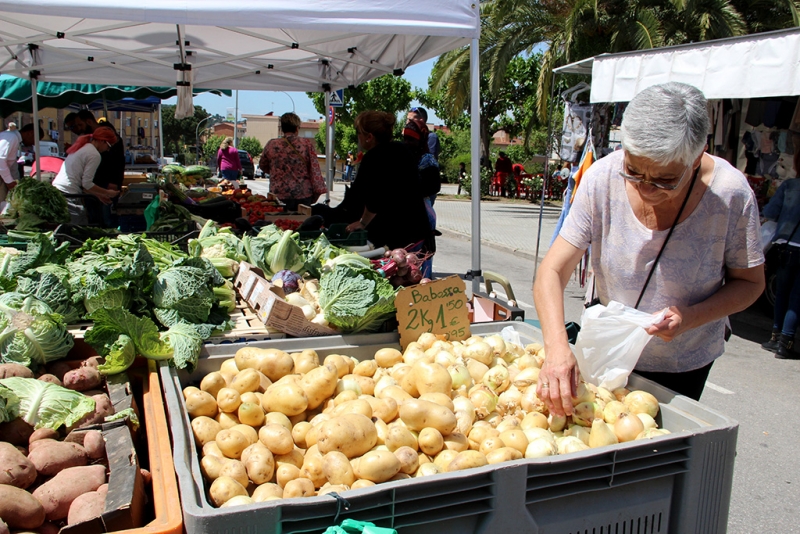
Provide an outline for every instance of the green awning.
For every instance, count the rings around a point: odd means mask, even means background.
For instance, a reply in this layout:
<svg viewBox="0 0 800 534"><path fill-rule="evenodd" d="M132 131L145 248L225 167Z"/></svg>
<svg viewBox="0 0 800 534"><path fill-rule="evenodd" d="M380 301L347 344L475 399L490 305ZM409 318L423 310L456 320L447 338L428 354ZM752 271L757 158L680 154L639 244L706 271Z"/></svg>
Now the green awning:
<svg viewBox="0 0 800 534"><path fill-rule="evenodd" d="M155 96L163 100L175 96L177 92L175 87L150 87L42 82L37 82L37 89L39 109L50 108L62 109L72 104L88 104L100 98L104 98L108 101L116 101L125 98L131 98L140 100ZM0 81L0 116L6 117L16 112L32 113L32 93L30 80L9 76L1 76ZM231 90L195 89L193 93L211 92L231 96Z"/></svg>

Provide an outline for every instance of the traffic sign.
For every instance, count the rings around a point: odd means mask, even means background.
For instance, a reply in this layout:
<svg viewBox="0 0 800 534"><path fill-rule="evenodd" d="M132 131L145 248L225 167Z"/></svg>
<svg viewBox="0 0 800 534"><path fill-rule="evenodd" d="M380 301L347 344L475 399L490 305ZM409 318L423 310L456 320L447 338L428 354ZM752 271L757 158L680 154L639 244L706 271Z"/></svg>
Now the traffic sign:
<svg viewBox="0 0 800 534"><path fill-rule="evenodd" d="M344 107L344 100L343 93L344 89L340 89L335 91L331 92L330 99L330 107Z"/></svg>

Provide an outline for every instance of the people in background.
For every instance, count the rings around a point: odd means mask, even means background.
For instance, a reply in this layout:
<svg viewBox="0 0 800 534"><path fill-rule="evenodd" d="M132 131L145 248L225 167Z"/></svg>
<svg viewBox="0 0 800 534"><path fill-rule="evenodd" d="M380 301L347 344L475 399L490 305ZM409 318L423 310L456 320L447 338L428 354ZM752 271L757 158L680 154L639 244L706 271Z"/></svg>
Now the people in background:
<svg viewBox="0 0 800 534"><path fill-rule="evenodd" d="M299 204L310 205L328 191L323 179L312 140L298 137L297 133L302 120L294 113L285 113L280 118L280 125L284 136L269 141L264 148L259 163L259 168L270 177L270 192L274 194L285 204L288 211L296 211Z"/></svg>
<svg viewBox="0 0 800 534"><path fill-rule="evenodd" d="M353 210L360 217L347 226L349 232L366 229L370 241L376 246L386 246L391 249L409 247L415 250L425 250L424 246L431 233L430 225L418 179L418 161L405 144L392 140L396 117L392 114L380 111L364 111L356 117L355 124L359 145L365 152L359 166L359 170L351 188L348 202L361 208Z"/></svg>
<svg viewBox="0 0 800 534"><path fill-rule="evenodd" d="M101 153L101 163L97 168L94 183L102 188L120 191L123 182L126 162L125 148L123 140L119 137L113 125L104 117L97 119L92 111L84 109L77 112L69 113L64 120L66 131L70 131L77 136L91 134L101 126L110 128L117 138L110 149ZM98 225L102 224L108 227L116 227L116 218L112 213L113 202L106 204L95 198L85 198L83 202L89 219L88 224Z"/></svg>
<svg viewBox="0 0 800 534"><path fill-rule="evenodd" d="M0 201L5 201L9 191L14 188L21 177L20 170L17 160L19 147L22 145L33 145L35 134L32 124L28 124L20 130L10 129L0 132L0 177L2 177L0 184ZM40 127L40 139L45 134Z"/></svg>
<svg viewBox="0 0 800 534"><path fill-rule="evenodd" d="M221 144L217 154L217 166L222 177L234 184L234 188L238 189L238 181L243 169L239 156L238 149L233 146L233 137L226 137Z"/></svg>
<svg viewBox="0 0 800 534"><path fill-rule="evenodd" d="M800 150L795 150L793 161L796 178L783 181L761 214L768 220L777 222L776 231L771 240L773 248L777 248L778 265L776 275L774 318L771 339L761 346L775 353L777 359L800 359L800 354L794 349L794 338L797 332L798 318L800 314L800 177ZM795 136L795 143L800 142L800 136Z"/></svg>
<svg viewBox="0 0 800 534"><path fill-rule="evenodd" d="M457 195L460 195L462 187L464 181L467 176L466 164L462 161L459 165L458 176L457 175L458 182L458 186Z"/></svg>
<svg viewBox="0 0 800 534"><path fill-rule="evenodd" d="M354 165L355 160L354 156L352 152L348 152L346 159L345 171L345 175L344 180L348 182L352 182L352 176Z"/></svg>
<svg viewBox="0 0 800 534"><path fill-rule="evenodd" d="M500 191L502 196L513 196L509 193L512 191L512 183L515 181L512 179L513 169L512 162L505 152L500 151L497 159L495 163L495 168L496 178L499 183Z"/></svg>
<svg viewBox="0 0 800 534"><path fill-rule="evenodd" d="M653 337L645 347L635 367L637 373L690 398L699 400L714 360L723 354L727 316L749 307L761 294L765 286L758 211L755 196L744 175L724 160L705 153L709 121L705 97L697 88L674 82L649 87L636 95L626 109L621 129L623 149L594 162L581 184L561 231L542 262L534 286L534 300L541 324L547 357L538 379L537 393L553 415L572 414L572 400L578 384L577 362L569 346L564 320L564 290L569 277L590 245L595 292L603 305L613 300L647 313L666 312L663 320L646 329Z"/></svg>
<svg viewBox="0 0 800 534"><path fill-rule="evenodd" d="M428 133L427 137L428 151L437 161L441 150L440 140L435 132L430 132L427 126L428 116L426 109L421 107L415 107L410 109L407 115L407 121L414 121L419 126L421 130Z"/></svg>
<svg viewBox="0 0 800 534"><path fill-rule="evenodd" d="M117 137L113 130L103 127L90 134L81 135L67 151L68 156L53 182L54 186L67 195L78 195L91 194L103 204L110 204L113 198L117 196L120 192L97 186L94 182L95 175L101 161L101 154L108 151L117 141ZM81 198L73 198L68 197L67 201L72 224L85 225L89 223L88 209Z"/></svg>

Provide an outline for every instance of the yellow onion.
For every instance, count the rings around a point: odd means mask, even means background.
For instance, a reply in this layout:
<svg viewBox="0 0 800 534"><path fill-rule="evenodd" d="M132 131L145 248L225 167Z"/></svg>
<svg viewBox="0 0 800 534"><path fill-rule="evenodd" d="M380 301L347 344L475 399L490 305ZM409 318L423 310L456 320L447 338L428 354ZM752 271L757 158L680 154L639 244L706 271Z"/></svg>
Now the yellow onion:
<svg viewBox="0 0 800 534"><path fill-rule="evenodd" d="M493 335L485 337L483 341L490 346L495 357L502 358L507 351L506 343L502 336L498 334Z"/></svg>
<svg viewBox="0 0 800 534"><path fill-rule="evenodd" d="M483 337L482 337L478 335L473 335L466 339L461 342L466 346L468 346L478 342L483 342Z"/></svg>
<svg viewBox="0 0 800 534"><path fill-rule="evenodd" d="M475 407L470 400L466 397L454 397L453 399L454 411L465 411L475 413Z"/></svg>
<svg viewBox="0 0 800 534"><path fill-rule="evenodd" d="M525 351L531 354L535 354L542 349L543 349L543 345L540 343L536 342L526 345L524 348Z"/></svg>
<svg viewBox="0 0 800 534"><path fill-rule="evenodd" d="M548 439L538 438L540 439L535 439L529 443L525 450L524 457L529 459L536 458L540 458L555 455L557 450L553 442L546 440Z"/></svg>
<svg viewBox="0 0 800 534"><path fill-rule="evenodd" d="M644 391L638 390L630 392L625 398L624 403L628 408L631 413L635 414L642 413L646 413L655 419L659 409L659 405L657 399L651 394Z"/></svg>
<svg viewBox="0 0 800 534"><path fill-rule="evenodd" d="M515 412L521 405L522 392L513 385L500 394L498 400L498 411L505 414Z"/></svg>
<svg viewBox="0 0 800 534"><path fill-rule="evenodd" d="M490 345L482 341L478 341L467 346L464 355L465 357L481 363L488 367L493 363L494 356L492 348Z"/></svg>
<svg viewBox="0 0 800 534"><path fill-rule="evenodd" d="M546 416L539 412L530 412L525 414L520 424L523 430L531 428L536 428L549 429L549 424Z"/></svg>
<svg viewBox="0 0 800 534"><path fill-rule="evenodd" d="M423 351L429 349L433 344L438 339L436 335L432 333L427 332L420 335L417 341Z"/></svg>
<svg viewBox="0 0 800 534"><path fill-rule="evenodd" d="M548 417L549 429L553 432L558 432L562 430L566 427L566 423L567 419L565 416L561 416L550 414Z"/></svg>
<svg viewBox="0 0 800 534"><path fill-rule="evenodd" d="M513 363L508 365L507 367L509 374L509 380L513 385L514 380L519 373L520 371L519 367L517 366L515 362Z"/></svg>
<svg viewBox="0 0 800 534"><path fill-rule="evenodd" d="M519 429L520 427L519 421L512 417L504 417L501 421L495 428L501 433L509 430Z"/></svg>
<svg viewBox="0 0 800 534"><path fill-rule="evenodd" d="M607 404L612 401L617 400L613 393L607 389L603 387L598 386L595 391L596 397L603 400Z"/></svg>
<svg viewBox="0 0 800 534"><path fill-rule="evenodd" d="M469 399L475 407L476 414L478 418L483 419L485 418L496 409L498 397L487 387L480 385L472 389L469 396Z"/></svg>
<svg viewBox="0 0 800 534"><path fill-rule="evenodd" d="M549 441L555 445L556 442L553 433L546 429L536 427L532 427L534 428L523 429L523 432L528 440L532 442L537 439L545 439Z"/></svg>
<svg viewBox="0 0 800 534"><path fill-rule="evenodd" d="M492 411L483 419L493 427L496 427L503 419L502 415L496 411Z"/></svg>
<svg viewBox="0 0 800 534"><path fill-rule="evenodd" d="M354 391L359 397L362 393L359 381L353 378L346 378L339 379L336 386L335 395L337 395L345 391Z"/></svg>
<svg viewBox="0 0 800 534"><path fill-rule="evenodd" d="M408 346L403 354L403 362L409 365L412 365L418 361L427 359L427 357L422 349L418 347L414 347Z"/></svg>
<svg viewBox="0 0 800 534"><path fill-rule="evenodd" d="M456 417L456 423L457 421L455 432L467 435L472 427L476 417L476 414L474 408L471 410L455 410L454 413Z"/></svg>
<svg viewBox="0 0 800 534"><path fill-rule="evenodd" d="M595 394L588 388L584 382L580 382L576 392L576 396L572 397L572 401L573 405L577 405L584 402L595 402Z"/></svg>
<svg viewBox="0 0 800 534"><path fill-rule="evenodd" d="M563 431L563 436L573 436L578 438L586 444L589 445L590 431L586 428L579 425L573 425L569 428Z"/></svg>
<svg viewBox="0 0 800 534"><path fill-rule="evenodd" d="M398 382L392 377L388 375L385 375L378 380L375 385L374 390L374 396L377 398L381 398L381 394L386 387L393 386L399 386Z"/></svg>
<svg viewBox="0 0 800 534"><path fill-rule="evenodd" d="M628 413L628 408L621 402L614 400L607 403L603 410L603 417L605 421L610 424L614 424L621 414Z"/></svg>
<svg viewBox="0 0 800 534"><path fill-rule="evenodd" d="M642 432L636 436L635 440L645 439L649 439L661 436L671 434L668 430L664 429L660 429L654 428L656 429L647 429Z"/></svg>
<svg viewBox="0 0 800 534"><path fill-rule="evenodd" d="M520 403L521 408L527 412L535 412L546 413L546 407L543 401L538 397L535 387L528 387L523 393Z"/></svg>
<svg viewBox="0 0 800 534"><path fill-rule="evenodd" d="M657 428L657 424L655 420L648 414L643 413L635 414L642 422L645 430L649 429L653 429Z"/></svg>
<svg viewBox="0 0 800 534"><path fill-rule="evenodd" d="M614 424L614 433L619 441L620 442L624 442L633 441L639 434L645 430L643 423L637 416L629 414L621 414Z"/></svg>
<svg viewBox="0 0 800 534"><path fill-rule="evenodd" d="M615 434L607 424L601 419L595 419L592 424L588 445L592 448L594 448L611 445L618 443L618 439Z"/></svg>
<svg viewBox="0 0 800 534"><path fill-rule="evenodd" d="M488 366L474 359L468 358L466 362L466 365L470 375L474 383L477 384L481 383L483 377L489 369Z"/></svg>
<svg viewBox="0 0 800 534"><path fill-rule="evenodd" d="M508 369L502 365L495 365L484 374L482 381L483 384L496 393L500 393L506 390L509 385L509 376Z"/></svg>
<svg viewBox="0 0 800 534"><path fill-rule="evenodd" d="M452 348L452 352L456 358L463 358L466 351L466 346L463 344L459 342L454 342Z"/></svg>
<svg viewBox="0 0 800 534"><path fill-rule="evenodd" d="M533 355L527 353L517 359L515 363L522 370L533 367L540 368L541 366L538 359Z"/></svg>
<svg viewBox="0 0 800 534"><path fill-rule="evenodd" d="M567 454L585 450L589 448L585 443L578 438L573 436L564 436L556 440L557 448L559 454Z"/></svg>
<svg viewBox="0 0 800 534"><path fill-rule="evenodd" d="M612 392L615 397L618 401L623 402L625 397L631 392L627 388L621 387L613 390Z"/></svg>
<svg viewBox="0 0 800 534"><path fill-rule="evenodd" d="M513 383L518 389L524 390L530 386L537 384L540 371L540 368L536 367L528 367L521 370L514 378Z"/></svg>
<svg viewBox="0 0 800 534"><path fill-rule="evenodd" d="M450 365L454 364L456 360L454 355L451 352L443 350L436 350L433 348L428 350L435 351L434 358L434 362L439 364L446 368Z"/></svg>
<svg viewBox="0 0 800 534"><path fill-rule="evenodd" d="M440 339L438 339L432 344L431 348L440 350L453 353L452 352L454 344L448 341Z"/></svg>
<svg viewBox="0 0 800 534"><path fill-rule="evenodd" d="M598 406L593 402L583 402L574 406L572 417L573 422L582 426L589 427L591 426L594 419L599 417L602 418L602 412L598 410Z"/></svg>
<svg viewBox="0 0 800 534"><path fill-rule="evenodd" d="M466 366L461 363L455 363L447 367L447 368L452 380L452 389L457 389L463 386L471 387L473 382L472 378Z"/></svg>

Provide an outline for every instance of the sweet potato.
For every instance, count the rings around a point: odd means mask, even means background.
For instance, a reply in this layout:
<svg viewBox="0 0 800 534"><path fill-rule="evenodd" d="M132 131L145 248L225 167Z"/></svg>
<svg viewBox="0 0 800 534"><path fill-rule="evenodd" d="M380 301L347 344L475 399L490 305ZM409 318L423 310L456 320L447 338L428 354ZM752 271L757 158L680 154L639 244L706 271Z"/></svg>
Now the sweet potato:
<svg viewBox="0 0 800 534"><path fill-rule="evenodd" d="M8 485L0 485L0 516L10 529L35 529L42 525L45 520L45 510L42 504L32 495L26 491L17 487Z"/></svg>
<svg viewBox="0 0 800 534"><path fill-rule="evenodd" d="M12 363L8 363L4 364L0 364L0 379L12 377L30 378L34 378L33 372L27 367L20 364Z"/></svg>
<svg viewBox="0 0 800 534"><path fill-rule="evenodd" d="M33 495L43 506L47 519L53 521L66 518L72 503L77 497L85 493L96 491L100 486L106 482L106 468L102 465L92 465L66 468L34 491Z"/></svg>
<svg viewBox="0 0 800 534"><path fill-rule="evenodd" d="M61 528L57 524L50 522L46 521L35 531L39 534L59 534Z"/></svg>
<svg viewBox="0 0 800 534"><path fill-rule="evenodd" d="M29 439L29 443L40 440L45 439L51 439L58 440L59 436L58 432L54 430L49 428L44 427L34 431Z"/></svg>
<svg viewBox="0 0 800 534"><path fill-rule="evenodd" d="M96 491L79 495L70 505L67 517L67 524L70 525L83 522L101 516L104 511L105 505L105 496Z"/></svg>
<svg viewBox="0 0 800 534"><path fill-rule="evenodd" d="M55 384L59 386L63 386L62 382L59 378L52 374L47 373L49 374L44 374L40 376L36 379L46 382Z"/></svg>
<svg viewBox="0 0 800 534"><path fill-rule="evenodd" d="M47 371L55 376L60 380L63 381L64 375L72 369L71 365L65 361L61 360L61 361L52 362L46 366Z"/></svg>
<svg viewBox="0 0 800 534"><path fill-rule="evenodd" d="M36 468L37 472L46 476L52 476L65 469L78 466L84 466L88 464L89 457L85 448L73 443L53 441L42 446L37 447L29 454L28 458Z"/></svg>
<svg viewBox="0 0 800 534"><path fill-rule="evenodd" d="M102 383L102 377L96 367L91 367L87 366L71 370L64 375L63 381L64 387L77 391L85 391L99 387Z"/></svg>
<svg viewBox="0 0 800 534"><path fill-rule="evenodd" d="M7 524L0 518L0 534L10 534L10 530Z"/></svg>
<svg viewBox="0 0 800 534"><path fill-rule="evenodd" d="M105 450L105 442L101 431L95 430L90 430L85 433L83 444L83 446L86 450L90 459L97 459L104 458L106 453Z"/></svg>
<svg viewBox="0 0 800 534"><path fill-rule="evenodd" d="M34 433L34 428L23 420L23 419L19 417L9 422L0 423L0 441L5 441L15 445L19 445L26 446L29 442L29 437Z"/></svg>
<svg viewBox="0 0 800 534"><path fill-rule="evenodd" d="M24 489L31 485L36 479L37 473L33 463L27 458L13 445L4 442L0 442L0 484L9 485Z"/></svg>
<svg viewBox="0 0 800 534"><path fill-rule="evenodd" d="M86 359L81 362L81 367L91 367L97 369L99 365L103 364L105 361L104 357L97 355L99 356L93 356Z"/></svg>
<svg viewBox="0 0 800 534"><path fill-rule="evenodd" d="M108 484L106 483L100 486L96 491L100 494L105 497L107 495L108 491Z"/></svg>
<svg viewBox="0 0 800 534"><path fill-rule="evenodd" d="M29 454L38 448L48 445L52 443L58 442L58 439L52 438L43 438L45 439L40 439L33 441L29 445L28 450L28 454Z"/></svg>

